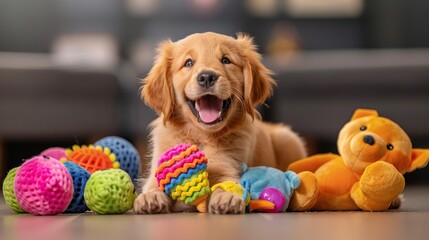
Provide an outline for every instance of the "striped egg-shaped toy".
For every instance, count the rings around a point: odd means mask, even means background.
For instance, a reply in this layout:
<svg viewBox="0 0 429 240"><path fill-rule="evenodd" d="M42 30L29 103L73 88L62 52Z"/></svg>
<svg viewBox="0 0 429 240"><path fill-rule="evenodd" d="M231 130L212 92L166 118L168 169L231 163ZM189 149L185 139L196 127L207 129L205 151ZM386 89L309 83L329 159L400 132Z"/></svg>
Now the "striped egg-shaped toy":
<svg viewBox="0 0 429 240"><path fill-rule="evenodd" d="M206 200L210 192L210 189L207 170L207 159L204 153L198 149L197 145L179 144L165 152L160 158L158 162L158 168L155 175L156 176L159 188L172 198L173 200L182 201L187 204L193 205L197 207L198 211L203 212L207 212Z"/></svg>

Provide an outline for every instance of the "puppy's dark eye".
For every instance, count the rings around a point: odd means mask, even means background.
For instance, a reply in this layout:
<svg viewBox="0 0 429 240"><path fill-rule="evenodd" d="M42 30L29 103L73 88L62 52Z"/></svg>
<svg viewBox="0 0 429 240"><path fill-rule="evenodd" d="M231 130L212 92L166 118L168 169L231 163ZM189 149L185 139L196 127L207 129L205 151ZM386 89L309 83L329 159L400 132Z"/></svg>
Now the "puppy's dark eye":
<svg viewBox="0 0 429 240"><path fill-rule="evenodd" d="M389 143L390 144L387 144L386 148L389 150L393 150L394 148L394 146L393 145Z"/></svg>
<svg viewBox="0 0 429 240"><path fill-rule="evenodd" d="M230 64L231 62L227 57L223 57L221 60L222 64Z"/></svg>
<svg viewBox="0 0 429 240"><path fill-rule="evenodd" d="M360 129L362 131L364 131L368 128L365 126L361 126Z"/></svg>
<svg viewBox="0 0 429 240"><path fill-rule="evenodd" d="M187 59L184 65L186 67L192 67L194 63L192 59Z"/></svg>

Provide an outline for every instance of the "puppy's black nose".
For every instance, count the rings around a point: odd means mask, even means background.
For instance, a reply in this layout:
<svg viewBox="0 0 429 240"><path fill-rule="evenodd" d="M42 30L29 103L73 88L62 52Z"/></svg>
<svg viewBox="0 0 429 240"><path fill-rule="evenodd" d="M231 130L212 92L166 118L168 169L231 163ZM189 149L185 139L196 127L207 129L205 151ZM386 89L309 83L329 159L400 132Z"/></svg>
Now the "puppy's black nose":
<svg viewBox="0 0 429 240"><path fill-rule="evenodd" d="M200 86L207 88L208 88L214 85L218 78L218 75L215 73L211 71L204 71L206 72L202 72L197 76L197 80Z"/></svg>
<svg viewBox="0 0 429 240"><path fill-rule="evenodd" d="M374 140L373 136L369 135L365 135L363 138L363 140L366 144L373 145L375 142L375 138Z"/></svg>

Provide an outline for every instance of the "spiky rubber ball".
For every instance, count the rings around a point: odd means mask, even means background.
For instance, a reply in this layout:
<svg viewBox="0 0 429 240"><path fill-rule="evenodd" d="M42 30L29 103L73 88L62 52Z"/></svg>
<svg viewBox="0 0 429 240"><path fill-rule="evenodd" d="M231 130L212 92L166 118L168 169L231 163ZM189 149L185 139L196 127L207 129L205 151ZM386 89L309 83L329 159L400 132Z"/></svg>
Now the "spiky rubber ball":
<svg viewBox="0 0 429 240"><path fill-rule="evenodd" d="M131 209L132 209L136 195L134 190L134 186L129 175L124 170L118 169L110 169L106 170L101 170L93 173L87 182L84 192L85 201L89 209L98 214L119 214L124 213Z"/></svg>
<svg viewBox="0 0 429 240"><path fill-rule="evenodd" d="M72 178L66 167L61 162L56 159L45 156L37 156L25 161L18 170L16 174L14 186L15 195L18 202L24 211L36 215L54 215L64 212L67 208L73 197L73 183Z"/></svg>

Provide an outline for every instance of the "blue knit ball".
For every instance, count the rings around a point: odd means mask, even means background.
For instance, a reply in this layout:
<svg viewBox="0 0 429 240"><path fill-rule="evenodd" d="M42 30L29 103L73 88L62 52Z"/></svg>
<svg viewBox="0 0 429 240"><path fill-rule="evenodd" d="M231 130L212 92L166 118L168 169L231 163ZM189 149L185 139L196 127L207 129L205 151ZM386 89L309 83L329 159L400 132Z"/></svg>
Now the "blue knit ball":
<svg viewBox="0 0 429 240"><path fill-rule="evenodd" d="M101 139L94 144L96 147L97 145L109 148L116 156L116 160L120 163L120 169L126 171L134 182L136 181L139 176L141 163L139 154L133 145L128 141L122 138L115 136L106 137Z"/></svg>
<svg viewBox="0 0 429 240"><path fill-rule="evenodd" d="M73 180L74 194L72 200L69 205L65 212L70 213L82 213L86 211L88 209L84 199L84 190L87 182L90 176L90 174L87 170L73 162L69 161L65 161L67 162L64 162L65 167L67 168L71 175Z"/></svg>

